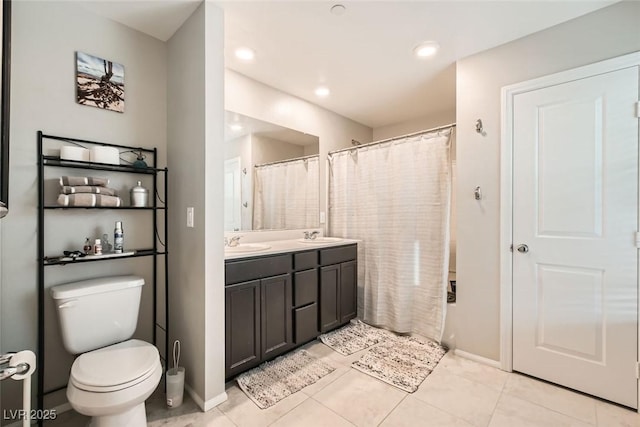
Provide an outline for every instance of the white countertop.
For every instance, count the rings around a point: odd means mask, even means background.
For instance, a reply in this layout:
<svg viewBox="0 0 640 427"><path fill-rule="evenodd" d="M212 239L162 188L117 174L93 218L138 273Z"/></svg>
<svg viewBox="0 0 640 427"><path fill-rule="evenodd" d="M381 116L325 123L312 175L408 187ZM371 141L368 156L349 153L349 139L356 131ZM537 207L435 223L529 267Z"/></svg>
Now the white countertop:
<svg viewBox="0 0 640 427"><path fill-rule="evenodd" d="M230 260L269 255L276 254L309 250L332 247L359 243L359 240L347 239L341 239L340 241L332 242L323 242L305 243L301 242L297 239L287 240L265 241L259 243L270 247L267 249L249 252L245 252L229 253L225 251L225 260Z"/></svg>

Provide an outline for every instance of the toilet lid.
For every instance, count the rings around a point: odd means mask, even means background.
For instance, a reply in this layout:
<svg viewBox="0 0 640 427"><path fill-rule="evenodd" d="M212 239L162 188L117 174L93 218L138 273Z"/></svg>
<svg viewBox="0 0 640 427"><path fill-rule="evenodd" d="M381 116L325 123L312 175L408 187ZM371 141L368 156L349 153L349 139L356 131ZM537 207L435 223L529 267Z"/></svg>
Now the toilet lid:
<svg viewBox="0 0 640 427"><path fill-rule="evenodd" d="M159 353L155 346L140 340L131 340L82 354L74 362L71 369L71 379L76 386L86 390L97 391L102 388L114 389L122 389L146 376L150 375L159 362Z"/></svg>

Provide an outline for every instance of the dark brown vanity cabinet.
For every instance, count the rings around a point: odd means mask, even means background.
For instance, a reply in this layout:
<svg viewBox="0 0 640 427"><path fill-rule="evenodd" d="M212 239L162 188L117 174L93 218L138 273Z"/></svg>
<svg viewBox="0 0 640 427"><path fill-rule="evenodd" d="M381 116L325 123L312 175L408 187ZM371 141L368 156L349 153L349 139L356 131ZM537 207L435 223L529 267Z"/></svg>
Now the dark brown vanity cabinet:
<svg viewBox="0 0 640 427"><path fill-rule="evenodd" d="M293 345L291 258L289 254L246 260L227 262L225 278L225 338L226 352L225 369L227 378L257 365L262 361L272 358L289 350Z"/></svg>
<svg viewBox="0 0 640 427"><path fill-rule="evenodd" d="M344 246L320 250L320 332L324 333L346 323L357 316L357 245Z"/></svg>
<svg viewBox="0 0 640 427"><path fill-rule="evenodd" d="M346 323L356 316L357 245L345 245L329 248L308 250L283 254L228 260L225 271L225 291L226 375L227 379L315 338L320 334Z"/></svg>

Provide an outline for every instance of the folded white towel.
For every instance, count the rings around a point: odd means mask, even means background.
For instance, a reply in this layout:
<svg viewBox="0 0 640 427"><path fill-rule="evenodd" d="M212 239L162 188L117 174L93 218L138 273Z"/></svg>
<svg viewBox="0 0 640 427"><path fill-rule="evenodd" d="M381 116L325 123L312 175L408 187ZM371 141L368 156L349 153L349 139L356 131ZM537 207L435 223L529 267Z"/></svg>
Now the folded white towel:
<svg viewBox="0 0 640 427"><path fill-rule="evenodd" d="M60 186L97 186L106 187L109 183L109 179L105 178L97 177L78 177L62 176L60 179Z"/></svg>
<svg viewBox="0 0 640 427"><path fill-rule="evenodd" d="M122 206L122 199L119 197L96 194L88 193L81 193L77 194L72 194L68 195L64 194L60 194L57 201L60 206L79 207L118 207Z"/></svg>
<svg viewBox="0 0 640 427"><path fill-rule="evenodd" d="M61 193L64 194L88 193L101 194L111 196L116 196L117 192L115 189L107 187L95 186L63 186L61 189Z"/></svg>

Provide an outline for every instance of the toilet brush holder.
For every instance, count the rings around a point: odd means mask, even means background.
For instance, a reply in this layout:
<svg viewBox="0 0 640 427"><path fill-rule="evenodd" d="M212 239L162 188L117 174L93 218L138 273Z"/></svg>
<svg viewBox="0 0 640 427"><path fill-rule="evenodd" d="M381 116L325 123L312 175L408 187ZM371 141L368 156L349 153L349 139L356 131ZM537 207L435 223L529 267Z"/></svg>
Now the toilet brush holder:
<svg viewBox="0 0 640 427"><path fill-rule="evenodd" d="M168 408L175 408L181 405L183 401L184 388L185 368L179 366L180 350L180 343L177 339L173 345L173 368L169 369L166 374L166 398Z"/></svg>
<svg viewBox="0 0 640 427"><path fill-rule="evenodd" d="M169 369L166 374L167 396L167 406L170 408L175 408L181 405L183 401L185 368L183 367Z"/></svg>

